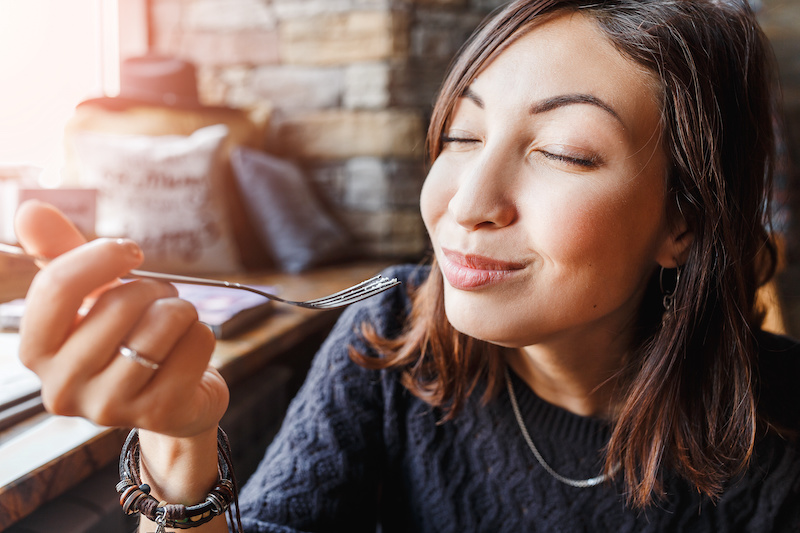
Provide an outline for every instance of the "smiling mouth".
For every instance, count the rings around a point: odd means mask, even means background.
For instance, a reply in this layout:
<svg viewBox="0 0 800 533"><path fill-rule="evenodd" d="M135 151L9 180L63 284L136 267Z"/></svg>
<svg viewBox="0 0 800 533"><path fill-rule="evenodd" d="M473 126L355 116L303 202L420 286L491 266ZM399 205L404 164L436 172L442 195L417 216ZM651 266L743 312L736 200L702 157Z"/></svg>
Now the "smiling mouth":
<svg viewBox="0 0 800 533"><path fill-rule="evenodd" d="M465 254L446 249L442 249L444 257L440 267L444 276L449 284L454 288L462 290L475 290L499 283L514 275L524 268L524 264L500 260L472 254Z"/></svg>

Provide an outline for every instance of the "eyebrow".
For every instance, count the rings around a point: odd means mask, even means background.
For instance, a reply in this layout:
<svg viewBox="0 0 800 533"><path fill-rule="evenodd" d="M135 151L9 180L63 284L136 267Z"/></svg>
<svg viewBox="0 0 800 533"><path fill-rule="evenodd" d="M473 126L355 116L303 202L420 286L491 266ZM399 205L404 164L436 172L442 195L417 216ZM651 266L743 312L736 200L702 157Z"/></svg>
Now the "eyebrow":
<svg viewBox="0 0 800 533"><path fill-rule="evenodd" d="M593 105L607 112L623 125L625 125L621 118L611 106L598 97L589 94L581 93L573 93L554 96L544 99L533 104L529 110L529 114L539 114L570 105L583 104ZM485 105L481 97L468 87L461 96L474 102L479 108L483 109Z"/></svg>

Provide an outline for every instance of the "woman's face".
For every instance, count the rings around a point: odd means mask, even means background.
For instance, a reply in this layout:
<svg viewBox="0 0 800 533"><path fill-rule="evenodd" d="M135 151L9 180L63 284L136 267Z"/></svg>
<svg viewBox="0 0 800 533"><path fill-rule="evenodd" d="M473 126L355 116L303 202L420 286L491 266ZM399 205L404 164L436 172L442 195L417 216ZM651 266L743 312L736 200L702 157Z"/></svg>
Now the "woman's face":
<svg viewBox="0 0 800 533"><path fill-rule="evenodd" d="M658 265L674 266L677 251L665 213L666 158L661 144L657 88L652 76L621 55L588 16L569 13L542 24L510 45L478 76L458 102L444 131L445 143L424 184L420 208L445 280L444 295L448 319L458 331L505 346L527 346L549 342L592 343L624 338L639 305L646 281Z"/></svg>

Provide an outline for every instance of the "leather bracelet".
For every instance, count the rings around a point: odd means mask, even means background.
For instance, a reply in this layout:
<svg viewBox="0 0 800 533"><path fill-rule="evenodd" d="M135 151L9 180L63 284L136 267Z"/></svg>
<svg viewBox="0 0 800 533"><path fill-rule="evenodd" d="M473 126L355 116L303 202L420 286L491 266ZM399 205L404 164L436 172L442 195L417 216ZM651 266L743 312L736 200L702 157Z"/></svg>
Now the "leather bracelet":
<svg viewBox="0 0 800 533"><path fill-rule="evenodd" d="M238 490L233 470L229 443L226 435L222 429L218 427L218 480L202 503L190 506L160 502L150 495L150 486L141 482L140 465L140 449L138 431L135 427L129 434L121 451L119 464L120 482L115 486L120 498L120 504L126 514L140 513L158 524L157 533L163 532L165 527L180 529L186 529L196 527L206 523L216 517L227 512L237 525L237 530L241 532L241 525L238 506ZM234 506L236 511L234 516L233 511Z"/></svg>

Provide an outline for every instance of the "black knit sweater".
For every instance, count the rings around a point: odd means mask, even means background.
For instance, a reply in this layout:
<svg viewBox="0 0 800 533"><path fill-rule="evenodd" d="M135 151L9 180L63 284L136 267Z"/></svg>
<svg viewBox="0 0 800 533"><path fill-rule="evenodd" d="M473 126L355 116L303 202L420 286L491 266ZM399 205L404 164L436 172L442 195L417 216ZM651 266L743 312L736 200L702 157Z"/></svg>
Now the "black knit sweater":
<svg viewBox="0 0 800 533"><path fill-rule="evenodd" d="M402 532L659 532L663 531L744 532L800 531L800 455L797 444L772 434L759 441L755 460L743 476L730 482L719 502L710 502L675 476L666 475L667 497L642 512L626 507L619 483L576 489L558 482L540 466L522 436L505 390L487 405L482 405L476 393L456 419L440 424L442 413L409 394L400 383L396 371L369 371L349 360L348 345L367 351L357 332L359 323L368 319L382 334L397 334L410 304L402 287L348 308L317 356L303 388L292 403L285 423L259 468L244 488L241 500L245 529L250 532L297 531L375 531L378 523L383 533ZM610 436L610 426L602 420L578 416L542 400L514 373L511 378L527 429L545 460L561 475L578 479L594 477L601 470L601 451ZM800 430L800 345L788 339L764 334L761 343L762 404L786 425ZM425 272L407 266L387 273L402 279L424 277Z"/></svg>

